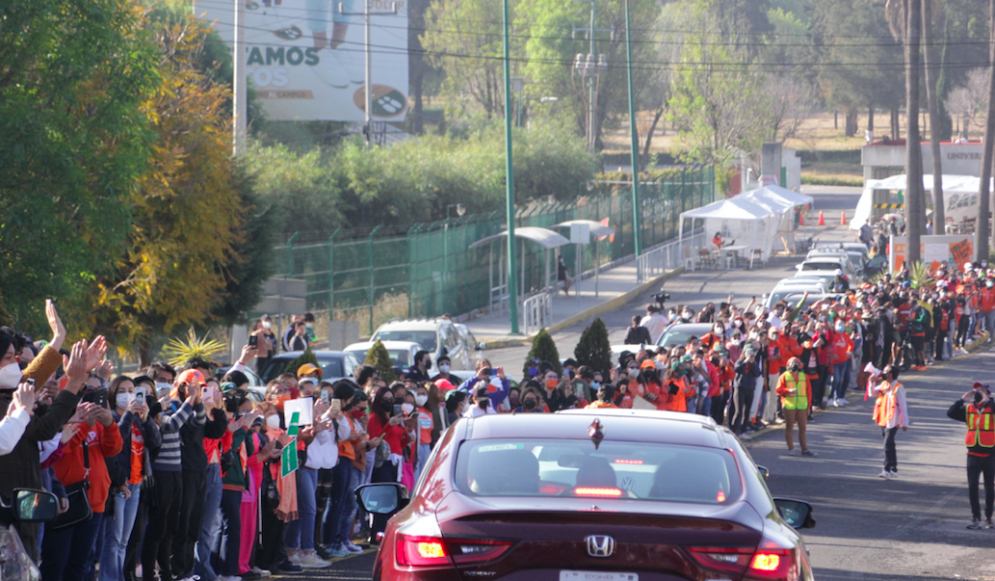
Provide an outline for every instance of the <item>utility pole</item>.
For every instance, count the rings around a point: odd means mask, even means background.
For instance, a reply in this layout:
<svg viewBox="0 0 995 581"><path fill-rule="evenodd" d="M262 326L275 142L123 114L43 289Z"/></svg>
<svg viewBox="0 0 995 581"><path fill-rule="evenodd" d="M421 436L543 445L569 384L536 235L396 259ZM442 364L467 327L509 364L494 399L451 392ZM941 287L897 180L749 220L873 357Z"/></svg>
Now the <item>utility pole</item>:
<svg viewBox="0 0 995 581"><path fill-rule="evenodd" d="M509 0L503 0L503 45L504 101L506 153L506 206L508 265L509 270L508 285L510 328L510 334L519 334L517 278L517 259L515 251L516 244L515 231L515 206L512 147L511 78L510 67Z"/></svg>
<svg viewBox="0 0 995 581"><path fill-rule="evenodd" d="M636 115L634 103L630 17L629 0L625 0L626 47L627 63L628 95L628 103L630 122L632 178L633 229L634 239L634 252L637 260L641 253L640 225L641 211L638 187L639 187L639 173L638 140L636 125ZM592 0L592 8L594 4Z"/></svg>
<svg viewBox="0 0 995 581"><path fill-rule="evenodd" d="M923 172L921 142L919 127L919 60L921 16L921 0L908 0L905 52L907 120L906 141L907 145L906 160L907 190L905 204L905 214L907 229L907 262L912 263L920 262L921 258L920 247L925 215L924 210Z"/></svg>
<svg viewBox="0 0 995 581"><path fill-rule="evenodd" d="M344 3L339 3L339 13L346 16L364 16L364 46L365 68L365 100L364 107L365 119L364 123L367 149L372 148L372 63L371 40L371 16L376 15L382 15L397 14L397 2L391 2L391 11L371 12L370 7L371 0L363 0L364 6L363 12L349 13L344 11Z"/></svg>
<svg viewBox="0 0 995 581"><path fill-rule="evenodd" d="M233 58L233 155L238 156L244 149L247 127L247 81L245 71L245 4L244 0L235 0Z"/></svg>

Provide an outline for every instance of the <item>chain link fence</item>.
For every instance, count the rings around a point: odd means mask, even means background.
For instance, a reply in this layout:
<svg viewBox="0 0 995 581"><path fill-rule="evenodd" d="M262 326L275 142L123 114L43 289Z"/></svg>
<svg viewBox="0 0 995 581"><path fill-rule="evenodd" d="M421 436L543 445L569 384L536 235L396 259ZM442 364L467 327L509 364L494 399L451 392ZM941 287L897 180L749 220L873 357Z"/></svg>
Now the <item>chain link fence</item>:
<svg viewBox="0 0 995 581"><path fill-rule="evenodd" d="M399 231L397 226L380 226L368 232L337 232L326 240L300 243L296 234L285 244L274 248L277 275L307 281L307 309L322 318L359 321L361 335L369 335L380 324L394 317L431 317L461 314L488 306L491 262L490 249L486 246L469 250L471 243L506 229L503 211L454 217L429 224L421 223ZM583 195L569 202L534 203L516 209L516 226L548 227L565 221L581 219L605 222L616 231L615 235L598 241L602 264L633 258L634 250L631 183L596 181L581 185ZM653 181L640 183L641 245L644 252L677 236L680 213L711 203L715 199L714 168L697 166L674 168ZM525 244L525 259L519 266L525 290L541 288L545 284L546 254L537 244ZM574 266L576 247L570 244L559 249L568 265ZM583 270L594 268L594 248L583 253Z"/></svg>

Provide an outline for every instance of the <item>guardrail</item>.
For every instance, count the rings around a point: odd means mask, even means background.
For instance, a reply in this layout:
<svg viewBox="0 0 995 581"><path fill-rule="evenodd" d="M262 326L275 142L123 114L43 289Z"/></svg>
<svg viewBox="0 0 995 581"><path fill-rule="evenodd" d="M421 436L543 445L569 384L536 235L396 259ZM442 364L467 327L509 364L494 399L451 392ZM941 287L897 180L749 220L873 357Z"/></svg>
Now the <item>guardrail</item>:
<svg viewBox="0 0 995 581"><path fill-rule="evenodd" d="M537 333L541 328L548 327L552 324L552 315L551 311L552 295L548 292L541 292L527 299L523 303L523 312L522 312L524 332L527 337Z"/></svg>
<svg viewBox="0 0 995 581"><path fill-rule="evenodd" d="M698 232L685 236L683 240L676 238L654 247L640 255L637 259L637 282L641 283L649 279L684 265L683 247L696 249L704 246L705 240L705 235L702 228Z"/></svg>

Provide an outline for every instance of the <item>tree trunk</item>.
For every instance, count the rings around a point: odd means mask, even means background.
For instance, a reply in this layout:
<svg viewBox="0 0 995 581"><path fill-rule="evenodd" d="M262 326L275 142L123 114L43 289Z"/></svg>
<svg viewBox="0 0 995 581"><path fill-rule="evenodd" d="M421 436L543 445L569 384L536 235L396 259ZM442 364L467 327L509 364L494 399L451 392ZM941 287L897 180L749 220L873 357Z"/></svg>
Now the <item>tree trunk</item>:
<svg viewBox="0 0 995 581"><path fill-rule="evenodd" d="M855 108L847 111L845 118L845 125L844 132L846 137L852 137L856 134L858 129L857 122L857 112Z"/></svg>
<svg viewBox="0 0 995 581"><path fill-rule="evenodd" d="M979 210L977 219L976 238L976 260L988 259L989 251L989 239L988 216L990 211L989 184L992 173L993 152L995 152L995 74L991 74L989 81L989 94L984 142L984 151L982 161L979 191ZM995 66L995 0L990 0L990 23L991 29L989 67Z"/></svg>
<svg viewBox="0 0 995 581"><path fill-rule="evenodd" d="M942 187L942 164L940 144L940 118L937 99L937 65L936 52L933 43L932 24L933 0L922 0L922 42L924 46L924 53L926 92L928 104L933 181L932 195L933 205L933 234L941 235L945 234L945 218L944 197Z"/></svg>
<svg viewBox="0 0 995 581"><path fill-rule="evenodd" d="M907 228L906 263L921 262L920 239L925 220L924 211L924 195L922 182L921 143L919 127L919 61L921 14L921 0L908 0L905 53L907 118L906 141L906 163L907 185L905 201L905 215Z"/></svg>
<svg viewBox="0 0 995 581"><path fill-rule="evenodd" d="M834 129L838 131L838 110L834 110Z"/></svg>
<svg viewBox="0 0 995 581"><path fill-rule="evenodd" d="M872 132L874 131L874 108L872 104L868 108L868 118L867 129Z"/></svg>
<svg viewBox="0 0 995 581"><path fill-rule="evenodd" d="M140 339L138 347L139 364L139 368L144 370L151 365L151 341L148 339Z"/></svg>
<svg viewBox="0 0 995 581"><path fill-rule="evenodd" d="M648 164L650 148L657 125L665 110L665 104L661 104L655 113L652 123L647 134L640 162L641 171L645 169Z"/></svg>
<svg viewBox="0 0 995 581"><path fill-rule="evenodd" d="M949 140L953 137L954 121L951 114L945 107L944 98L948 93L947 88L949 81L950 55L949 46L951 39L949 28L949 20L942 9L934 13L935 19L942 20L943 34L943 40L939 58L939 71L935 85L937 93L937 103L940 121L939 134L941 140Z"/></svg>
<svg viewBox="0 0 995 581"><path fill-rule="evenodd" d="M900 103L895 103L890 110L890 129L891 133L890 140L896 140L900 139L901 132L900 129Z"/></svg>

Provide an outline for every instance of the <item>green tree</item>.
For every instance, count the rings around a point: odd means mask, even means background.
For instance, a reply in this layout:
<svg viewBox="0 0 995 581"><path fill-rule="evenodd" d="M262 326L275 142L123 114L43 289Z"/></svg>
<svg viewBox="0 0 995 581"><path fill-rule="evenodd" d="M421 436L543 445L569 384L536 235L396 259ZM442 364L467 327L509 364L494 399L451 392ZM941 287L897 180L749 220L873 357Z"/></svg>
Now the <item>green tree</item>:
<svg viewBox="0 0 995 581"><path fill-rule="evenodd" d="M128 201L138 188L137 178L145 171L154 134L148 131L148 120L141 106L157 87L156 50L139 24L141 10L127 0L84 2L73 0L4 0L0 7L0 98L0 242L0 312L6 311L12 322L27 330L46 329L42 297L61 297L60 310L68 320L66 325L78 327L80 317L92 310L95 278L107 272L126 240L130 221Z"/></svg>
<svg viewBox="0 0 995 581"><path fill-rule="evenodd" d="M317 358L311 349L310 345L308 345L302 354L290 362L288 364L284 372L296 375L299 368L306 364L311 364L320 368Z"/></svg>
<svg viewBox="0 0 995 581"><path fill-rule="evenodd" d="M547 331L543 327L534 338L529 352L523 368L523 376L527 378L528 374L529 360L536 359L547 362L552 365L558 374L562 374L562 366L560 360L559 354L554 341Z"/></svg>
<svg viewBox="0 0 995 581"><path fill-rule="evenodd" d="M612 366L612 356L607 328L600 318L596 318L589 327L584 330L574 352L574 356L579 365L584 365L607 376Z"/></svg>
<svg viewBox="0 0 995 581"><path fill-rule="evenodd" d="M364 363L376 367L378 371L379 377L389 384L398 379L394 372L393 365L388 352L381 341L377 340L369 350Z"/></svg>

